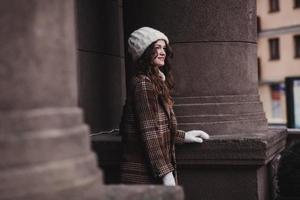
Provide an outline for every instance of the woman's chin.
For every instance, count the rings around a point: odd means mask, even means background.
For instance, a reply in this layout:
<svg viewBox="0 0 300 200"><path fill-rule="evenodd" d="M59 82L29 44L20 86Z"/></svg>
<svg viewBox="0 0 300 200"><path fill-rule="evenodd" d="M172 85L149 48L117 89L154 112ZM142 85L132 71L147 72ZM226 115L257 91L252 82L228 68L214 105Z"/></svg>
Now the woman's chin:
<svg viewBox="0 0 300 200"><path fill-rule="evenodd" d="M159 67L162 67L166 64L163 62L158 64Z"/></svg>

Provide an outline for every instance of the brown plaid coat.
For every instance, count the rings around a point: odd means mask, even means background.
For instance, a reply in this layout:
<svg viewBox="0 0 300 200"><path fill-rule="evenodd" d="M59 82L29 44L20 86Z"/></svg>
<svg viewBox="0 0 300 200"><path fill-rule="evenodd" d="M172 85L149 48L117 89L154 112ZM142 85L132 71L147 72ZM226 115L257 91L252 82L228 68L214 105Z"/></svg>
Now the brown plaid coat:
<svg viewBox="0 0 300 200"><path fill-rule="evenodd" d="M150 79L144 75L138 75L133 80L123 111L122 120L120 126L120 130L122 137L123 153L121 167L121 179L123 183L144 184L161 184L163 176L172 171L176 177L175 143L184 143L184 131L177 130L177 122L172 108L169 108L162 98L154 93L153 85Z"/></svg>

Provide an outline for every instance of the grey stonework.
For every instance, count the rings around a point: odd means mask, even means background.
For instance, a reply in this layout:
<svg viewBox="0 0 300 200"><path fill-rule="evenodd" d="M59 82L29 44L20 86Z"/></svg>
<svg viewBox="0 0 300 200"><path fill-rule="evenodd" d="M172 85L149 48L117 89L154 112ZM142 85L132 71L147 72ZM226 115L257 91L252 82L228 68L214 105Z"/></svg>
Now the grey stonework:
<svg viewBox="0 0 300 200"><path fill-rule="evenodd" d="M90 149L89 128L83 123L82 112L77 106L77 88L75 42L74 3L69 0L65 1L55 0L50 2L36 0L24 1L0 1L0 62L1 68L0 89L1 93L0 100L0 196L0 200L37 199L97 199L101 193L102 181L102 174L97 167L96 158Z"/></svg>
<svg viewBox="0 0 300 200"><path fill-rule="evenodd" d="M90 149L89 127L85 123L89 124L94 132L117 127L125 94L125 73L123 67L126 58L126 73L128 82L132 69L126 55L126 39L131 31L142 26L151 26L169 35L175 54L173 69L176 81L175 107L180 129L203 129L213 137L205 143L184 145L177 148L179 179L186 193L186 199L246 199L269 200L271 186L269 173L270 163L285 146L286 131L268 129L257 91L256 46L256 21L254 0L176 1L167 0L159 1L136 0L124 1L107 0L95 1L76 1L76 11L73 0L60 1L28 0L5 0L0 2L0 169L0 200L11 200L110 199L184 199L181 187L104 185L102 179L107 183L119 183L118 176L120 157L120 136L104 135L94 137L92 144L97 153L99 163L105 174L104 178L96 165L96 158ZM83 114L78 104L84 109Z"/></svg>
<svg viewBox="0 0 300 200"><path fill-rule="evenodd" d="M125 38L132 31L141 26L151 26L160 30L169 36L174 51L173 70L176 82L174 98L175 102L175 111L178 118L179 126L182 130L199 129L206 131L212 135L251 133L267 131L267 123L258 94L257 84L256 43L256 6L253 0L241 1L192 1L188 3L184 1L178 1L174 4L172 0L158 1L143 1L133 0L124 2L125 26ZM131 67L131 63L127 62L127 69Z"/></svg>
<svg viewBox="0 0 300 200"><path fill-rule="evenodd" d="M105 130L110 130L118 126L121 115L122 107L125 97L125 75L124 58L123 35L122 12L122 5L120 1L110 0L91 0L87 1L81 0L76 0L77 39L78 43L77 48L78 61L79 97L79 106L83 108L85 122L89 124L93 134Z"/></svg>
<svg viewBox="0 0 300 200"><path fill-rule="evenodd" d="M104 186L102 179L102 173L97 166L96 157L90 147L89 127L84 123L82 110L78 106L78 85L76 63L75 16L74 0L55 0L51 1L39 0L5 0L0 2L0 131L0 200L63 200L70 199L75 200L120 199L129 200L146 199L180 200L184 198L182 188L178 187L171 188L160 186Z"/></svg>
<svg viewBox="0 0 300 200"><path fill-rule="evenodd" d="M216 136L202 144L187 144L176 146L176 150L179 180L179 184L183 186L186 199L205 199L209 200L214 199L244 199L271 200L275 193L273 184L275 173L272 168L274 158L284 149L285 143L286 133L279 129L268 130L268 134L263 133L239 135L235 134L229 135L220 135ZM109 184L115 184L120 182L119 175L119 168L121 151L120 136L116 135L102 135L94 136L92 145L98 156L99 163L105 174L105 182Z"/></svg>
<svg viewBox="0 0 300 200"><path fill-rule="evenodd" d="M189 144L177 147L177 156L179 179L185 190L187 199L235 199L268 200L272 198L272 178L269 173L271 161L285 148L286 130L276 130L268 128L267 121L259 97L257 88L258 84L256 56L256 7L255 0L230 0L226 1L218 0L213 1L195 0L189 1L155 0L151 1L143 0L123 1L124 13L124 38L127 38L132 31L143 26L149 26L160 30L169 36L174 51L173 70L176 82L175 89L175 110L179 124L179 128L184 130L199 129L206 131L211 135L211 139L202 144ZM93 140L93 147L97 152L100 165L104 168L104 172L109 175L104 179L108 182L118 181L114 170L118 169L118 162L120 158L119 140L118 136L95 136ZM127 82L132 74L132 64L126 56ZM110 152L107 157L104 152Z"/></svg>
<svg viewBox="0 0 300 200"><path fill-rule="evenodd" d="M130 185L132 186L124 185L109 185L104 188L105 190L105 195L104 197L108 200L183 200L184 198L184 194L182 189L183 188L178 186L172 187L157 186L151 185Z"/></svg>

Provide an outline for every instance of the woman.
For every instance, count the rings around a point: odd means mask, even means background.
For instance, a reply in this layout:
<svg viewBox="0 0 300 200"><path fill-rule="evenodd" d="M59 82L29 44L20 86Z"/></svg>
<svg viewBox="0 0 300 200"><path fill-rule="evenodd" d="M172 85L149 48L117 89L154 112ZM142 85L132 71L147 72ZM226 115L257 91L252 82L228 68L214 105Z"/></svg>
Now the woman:
<svg viewBox="0 0 300 200"><path fill-rule="evenodd" d="M147 27L143 27L133 32L128 41L130 53L136 66L136 73L132 80L124 108L120 129L122 136L123 154L121 166L121 178L123 183L142 184L162 184L172 186L176 185L177 181L176 172L175 147L175 143L194 142L201 142L205 139L210 138L208 134L200 130L196 130L185 132L177 129L177 124L175 115L172 108L173 102L170 92L174 85L169 60L172 56L172 54L167 36L160 31Z"/></svg>

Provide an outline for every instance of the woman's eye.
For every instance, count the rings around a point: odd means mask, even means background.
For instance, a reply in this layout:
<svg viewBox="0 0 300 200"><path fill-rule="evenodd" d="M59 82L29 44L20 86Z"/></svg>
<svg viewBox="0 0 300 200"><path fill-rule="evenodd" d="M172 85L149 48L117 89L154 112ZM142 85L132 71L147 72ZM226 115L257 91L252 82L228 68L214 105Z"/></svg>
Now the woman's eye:
<svg viewBox="0 0 300 200"><path fill-rule="evenodd" d="M165 46L164 48L159 46L157 46L153 48L157 50L159 49L163 49L165 52L167 49Z"/></svg>

